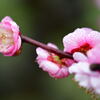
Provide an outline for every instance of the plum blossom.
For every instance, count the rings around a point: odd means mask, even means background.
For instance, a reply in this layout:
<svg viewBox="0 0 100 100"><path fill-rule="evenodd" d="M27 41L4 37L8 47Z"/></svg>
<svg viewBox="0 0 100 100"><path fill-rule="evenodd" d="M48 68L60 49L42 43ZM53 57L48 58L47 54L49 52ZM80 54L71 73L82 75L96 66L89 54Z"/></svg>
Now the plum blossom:
<svg viewBox="0 0 100 100"><path fill-rule="evenodd" d="M98 71L91 71L90 68L90 64L87 62L81 62L74 64L70 67L69 68L69 72L70 74L74 74L75 75L74 78L77 83L78 81L78 83L80 86L92 91L96 94L100 94L100 72Z"/></svg>
<svg viewBox="0 0 100 100"><path fill-rule="evenodd" d="M12 56L19 52L21 45L21 39L20 34L19 27L10 17L6 16L5 19L4 17L0 23L0 52L5 56Z"/></svg>
<svg viewBox="0 0 100 100"><path fill-rule="evenodd" d="M73 32L67 35L63 38L64 50L65 52L69 52L69 53L73 54L74 59L77 61L87 61L89 60L87 56L88 56L88 52L90 51L98 45L100 44L100 32L95 31L89 28L79 28L77 29Z"/></svg>
<svg viewBox="0 0 100 100"><path fill-rule="evenodd" d="M70 74L74 74L74 78L77 83L78 81L78 83L80 86L92 91L97 94L100 94L100 71L97 69L95 68L99 68L100 70L99 66L100 62L100 32L95 31L89 28L82 28L78 29L80 28L77 29L73 32L65 36L63 39L64 48L64 52L68 52L72 54L73 54L73 58L78 62L73 64L71 64L73 65L68 68ZM92 66L91 68L91 65L98 65L96 66Z"/></svg>
<svg viewBox="0 0 100 100"><path fill-rule="evenodd" d="M48 73L51 77L58 78L63 78L68 76L69 75L68 68L74 61L66 58L61 58L57 55L53 53L51 53L39 47L36 49L36 51L38 56L36 57L38 58L36 58L40 68L44 69L42 70L47 72L48 72ZM58 49L57 46L53 45L55 44L48 43L48 46L53 47L53 48Z"/></svg>

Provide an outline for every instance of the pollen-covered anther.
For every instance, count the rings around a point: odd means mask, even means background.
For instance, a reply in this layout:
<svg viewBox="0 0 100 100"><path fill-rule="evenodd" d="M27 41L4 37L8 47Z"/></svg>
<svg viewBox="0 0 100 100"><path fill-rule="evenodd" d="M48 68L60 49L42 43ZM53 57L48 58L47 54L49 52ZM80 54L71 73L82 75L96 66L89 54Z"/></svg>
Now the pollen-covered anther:
<svg viewBox="0 0 100 100"><path fill-rule="evenodd" d="M2 39L6 39L7 37L7 35L3 33L0 35L1 40Z"/></svg>

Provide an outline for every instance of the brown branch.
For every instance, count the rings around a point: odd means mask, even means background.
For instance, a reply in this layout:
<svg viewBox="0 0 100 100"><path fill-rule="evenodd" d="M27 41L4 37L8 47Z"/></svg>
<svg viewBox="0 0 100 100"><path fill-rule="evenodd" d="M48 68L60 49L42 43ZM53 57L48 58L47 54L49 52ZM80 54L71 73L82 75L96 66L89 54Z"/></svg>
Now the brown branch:
<svg viewBox="0 0 100 100"><path fill-rule="evenodd" d="M100 64L91 64L90 66L90 70L93 71L100 71Z"/></svg>
<svg viewBox="0 0 100 100"><path fill-rule="evenodd" d="M60 50L47 46L47 45L35 40L23 35L21 35L22 40L27 43L34 45L38 47L40 47L50 52L54 53L58 55L62 58L68 58L73 59L72 55L68 53L66 53Z"/></svg>

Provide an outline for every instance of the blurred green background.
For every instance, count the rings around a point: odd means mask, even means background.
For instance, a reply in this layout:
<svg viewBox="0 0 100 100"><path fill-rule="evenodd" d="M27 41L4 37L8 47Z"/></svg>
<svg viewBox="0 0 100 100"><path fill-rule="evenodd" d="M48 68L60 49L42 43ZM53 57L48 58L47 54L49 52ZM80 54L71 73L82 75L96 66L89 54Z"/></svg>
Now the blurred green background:
<svg viewBox="0 0 100 100"><path fill-rule="evenodd" d="M98 30L100 30L100 8L96 4L96 0L44 0L0 0L0 19L1 19L6 16L10 16L16 21L19 26L20 24L20 28L23 34L31 37L45 43L52 42L58 45L60 49L63 49L62 42L62 38L67 34L75 30L76 28L81 27L89 27ZM0 54L0 100L91 100L91 96L87 94L86 94L84 90L78 87L76 83L72 81L72 77L67 78L63 79L58 79L56 80L52 78L50 78L48 74L40 69L39 69L35 59L36 58L35 47L24 43L23 47L23 51L21 55L16 57L4 57Z"/></svg>

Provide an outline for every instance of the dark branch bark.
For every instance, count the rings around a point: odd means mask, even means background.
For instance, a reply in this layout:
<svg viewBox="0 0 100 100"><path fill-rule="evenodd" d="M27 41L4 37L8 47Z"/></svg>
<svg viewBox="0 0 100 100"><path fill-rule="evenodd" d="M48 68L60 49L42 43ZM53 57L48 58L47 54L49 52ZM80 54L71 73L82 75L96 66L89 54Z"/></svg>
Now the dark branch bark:
<svg viewBox="0 0 100 100"><path fill-rule="evenodd" d="M38 47L40 47L50 52L54 53L58 55L62 58L68 58L73 59L72 55L68 53L66 53L60 50L47 46L47 45L35 40L23 35L21 35L22 40L27 43L34 45Z"/></svg>

